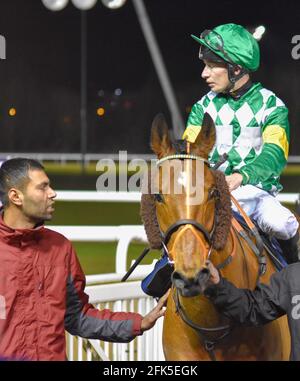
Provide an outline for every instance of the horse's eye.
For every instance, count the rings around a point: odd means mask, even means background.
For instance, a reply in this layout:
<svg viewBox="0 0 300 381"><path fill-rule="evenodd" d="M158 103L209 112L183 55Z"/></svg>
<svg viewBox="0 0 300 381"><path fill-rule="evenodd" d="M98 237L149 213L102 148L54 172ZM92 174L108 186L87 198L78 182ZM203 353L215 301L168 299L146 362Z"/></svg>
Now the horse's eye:
<svg viewBox="0 0 300 381"><path fill-rule="evenodd" d="M163 195L159 194L161 193L157 193L155 194L154 195L155 201L159 202L160 203L164 202Z"/></svg>

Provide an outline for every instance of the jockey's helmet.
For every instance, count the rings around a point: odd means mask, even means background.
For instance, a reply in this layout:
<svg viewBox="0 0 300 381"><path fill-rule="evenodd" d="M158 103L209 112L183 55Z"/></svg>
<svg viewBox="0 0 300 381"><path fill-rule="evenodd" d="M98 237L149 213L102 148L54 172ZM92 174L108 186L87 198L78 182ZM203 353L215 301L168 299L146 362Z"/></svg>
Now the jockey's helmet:
<svg viewBox="0 0 300 381"><path fill-rule="evenodd" d="M227 64L230 82L234 83L246 73L255 71L258 69L260 61L260 51L259 46L256 40L249 31L246 30L243 26L232 23L218 26L211 30L206 30L201 33L200 37L192 36L195 40L201 44L199 55L199 59L206 59L215 62L222 62ZM242 69L240 74L238 76L234 75L234 69L237 65Z"/></svg>

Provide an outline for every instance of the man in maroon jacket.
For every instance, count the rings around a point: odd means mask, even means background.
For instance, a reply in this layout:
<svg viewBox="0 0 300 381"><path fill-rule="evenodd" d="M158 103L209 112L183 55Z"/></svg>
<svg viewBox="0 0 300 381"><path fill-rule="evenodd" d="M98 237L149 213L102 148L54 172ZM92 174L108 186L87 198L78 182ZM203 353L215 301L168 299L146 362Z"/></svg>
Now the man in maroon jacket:
<svg viewBox="0 0 300 381"><path fill-rule="evenodd" d="M56 196L42 165L36 161L27 159L18 158L5 161L0 169L0 199L3 205L0 215L0 357L13 359L36 360L66 360L65 329L72 334L87 338L97 339L115 342L128 342L154 326L157 319L164 315L164 305L167 295L160 299L156 307L144 317L136 313L113 312L107 309L100 311L88 303L88 296L84 293L85 277L70 241L60 234L44 227L43 222L51 219L54 211L54 200Z"/></svg>

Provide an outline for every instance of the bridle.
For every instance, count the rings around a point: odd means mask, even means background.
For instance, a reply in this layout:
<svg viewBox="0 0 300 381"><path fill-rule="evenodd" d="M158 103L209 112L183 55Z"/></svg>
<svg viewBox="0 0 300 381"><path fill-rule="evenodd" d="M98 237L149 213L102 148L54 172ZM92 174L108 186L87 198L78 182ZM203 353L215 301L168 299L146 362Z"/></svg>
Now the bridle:
<svg viewBox="0 0 300 381"><path fill-rule="evenodd" d="M216 357L214 352L215 344L226 337L234 327L230 325L220 326L212 328L207 328L200 326L192 321L187 315L180 302L178 289L174 287L173 297L176 309L176 311L184 322L198 333L202 340L205 348L212 360L216 362ZM191 225L201 232L209 245L209 249L207 259L209 259L213 249L213 237L216 226L216 209L215 207L214 212L213 226L210 232L204 225L192 219L182 219L175 222L163 233L160 228L162 239L162 246L170 259L168 247L167 246L173 234L182 226ZM157 167L167 160L180 159L200 160L206 165L210 167L210 163L205 159L201 157L189 154L175 154L164 157L156 162ZM227 258L221 263L215 266L218 270L222 269L232 261L232 254L229 254ZM213 333L219 333L224 332L216 338L212 340L206 336ZM213 197L217 200L219 192L216 188Z"/></svg>
<svg viewBox="0 0 300 381"><path fill-rule="evenodd" d="M167 246L170 240L172 235L182 226L191 225L195 227L199 231L203 234L210 247L209 250L207 259L209 259L213 248L213 236L215 231L217 218L216 213L216 207L214 210L213 226L210 232L204 225L192 219L183 219L179 220L174 223L164 232L160 229L162 240L162 245L169 258L169 252ZM199 156L188 154L173 154L165 157L157 161L156 165L159 166L164 162L168 160L177 159L186 159L197 160L201 161L211 169L209 161ZM221 269L231 262L233 256L229 255L221 264L216 265L216 269ZM213 190L213 196L216 201L219 196L219 190L215 188Z"/></svg>

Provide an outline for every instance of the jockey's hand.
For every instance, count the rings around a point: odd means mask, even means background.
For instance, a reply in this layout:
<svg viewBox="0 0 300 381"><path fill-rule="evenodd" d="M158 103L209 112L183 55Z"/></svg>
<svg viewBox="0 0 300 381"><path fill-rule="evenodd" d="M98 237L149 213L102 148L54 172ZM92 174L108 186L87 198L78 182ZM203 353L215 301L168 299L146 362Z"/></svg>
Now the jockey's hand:
<svg viewBox="0 0 300 381"><path fill-rule="evenodd" d="M219 283L220 281L220 275L218 271L214 265L213 265L211 261L207 260L206 263L206 265L210 272L210 276L209 281L210 285L214 285Z"/></svg>
<svg viewBox="0 0 300 381"><path fill-rule="evenodd" d="M241 186L243 180L243 176L239 173L232 173L234 174L225 177L227 184L229 188L230 193L231 192L236 189L240 186Z"/></svg>
<svg viewBox="0 0 300 381"><path fill-rule="evenodd" d="M141 331L143 332L152 328L155 324L158 318L164 316L165 312L165 305L170 292L170 288L159 300L157 304L148 314L143 317L141 324Z"/></svg>

